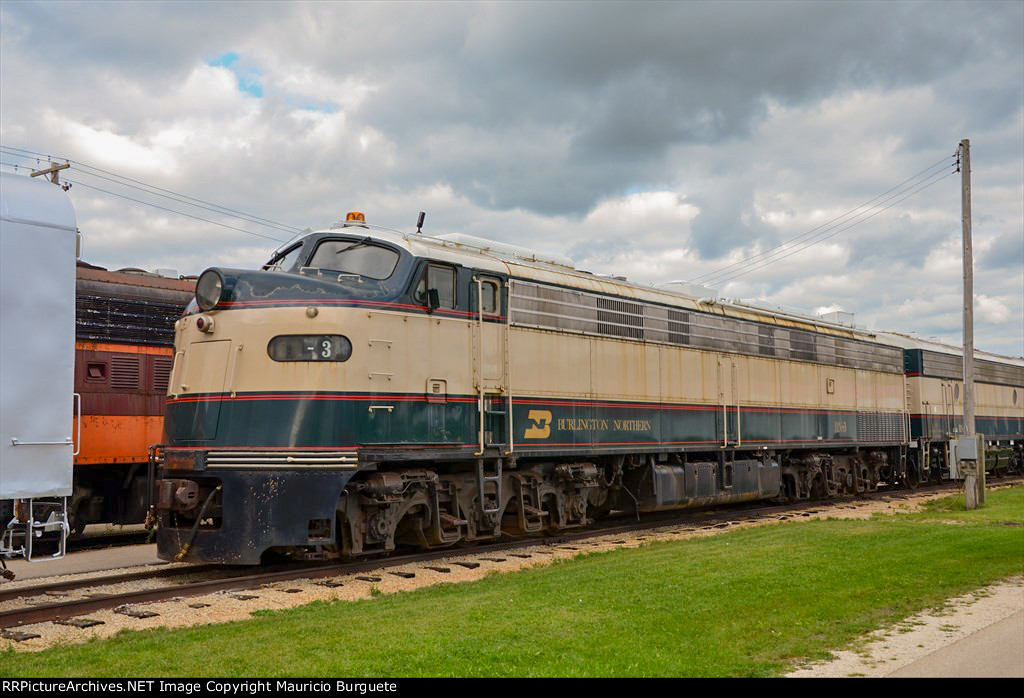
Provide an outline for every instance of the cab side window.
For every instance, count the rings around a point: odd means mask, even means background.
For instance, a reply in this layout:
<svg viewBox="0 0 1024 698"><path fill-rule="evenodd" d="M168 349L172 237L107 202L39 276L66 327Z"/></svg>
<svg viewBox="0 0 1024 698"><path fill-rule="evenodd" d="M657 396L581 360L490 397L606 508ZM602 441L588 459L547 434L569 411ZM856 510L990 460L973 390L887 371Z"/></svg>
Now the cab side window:
<svg viewBox="0 0 1024 698"><path fill-rule="evenodd" d="M499 313L500 296L498 283L494 280L486 279L481 282L481 309L483 314L488 315L495 315Z"/></svg>
<svg viewBox="0 0 1024 698"><path fill-rule="evenodd" d="M445 265L429 264L417 287L415 296L417 303L427 304L427 290L434 289L438 290L439 307L444 308L454 309L456 301L456 276L455 269Z"/></svg>
<svg viewBox="0 0 1024 698"><path fill-rule="evenodd" d="M266 270L279 271L290 271L295 264L303 248L303 243L299 243L287 251L275 257L263 267Z"/></svg>

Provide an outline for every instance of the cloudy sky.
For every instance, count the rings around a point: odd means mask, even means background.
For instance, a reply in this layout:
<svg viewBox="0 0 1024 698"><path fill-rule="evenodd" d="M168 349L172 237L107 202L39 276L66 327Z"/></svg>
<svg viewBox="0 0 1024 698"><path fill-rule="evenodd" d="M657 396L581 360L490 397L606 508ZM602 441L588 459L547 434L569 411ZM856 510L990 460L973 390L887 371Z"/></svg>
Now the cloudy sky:
<svg viewBox="0 0 1024 698"><path fill-rule="evenodd" d="M3 1L0 15L0 162L33 166L11 147L73 159L71 194L86 241L86 260L105 266L170 267L193 274L212 264L250 266L264 261L279 243L100 192L99 188L284 241L292 232L188 206L110 181L110 173L297 228L326 226L350 210L364 210L371 222L409 230L426 210L426 233L462 232L569 255L583 269L652 284L677 279L706 281L724 295L816 311L840 307L870 327L911 331L956 343L961 341L960 181L952 156L962 138L971 139L977 346L1001 353L1024 354L1024 2L420 3L56 3Z"/></svg>

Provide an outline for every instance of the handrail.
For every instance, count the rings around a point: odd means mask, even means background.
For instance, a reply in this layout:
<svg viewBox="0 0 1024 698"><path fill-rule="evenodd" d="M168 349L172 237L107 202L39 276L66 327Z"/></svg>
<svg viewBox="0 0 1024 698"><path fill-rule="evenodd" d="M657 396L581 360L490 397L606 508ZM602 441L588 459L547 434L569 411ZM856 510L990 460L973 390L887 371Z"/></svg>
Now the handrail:
<svg viewBox="0 0 1024 698"><path fill-rule="evenodd" d="M511 314L512 282L510 278L505 283L507 290L507 300L505 336L504 341L505 378L508 406L508 413L507 417L508 425L507 431L508 449L505 455L511 455L514 450L513 400L512 395L511 354Z"/></svg>
<svg viewBox="0 0 1024 698"><path fill-rule="evenodd" d="M485 429L484 382L483 353L483 325L482 292L483 280L478 276L474 276L473 280L477 286L477 324L476 331L477 357L476 367L478 396L479 444L479 450L473 455L478 456L484 455L485 447L484 439ZM483 494L481 490L480 495L482 500Z"/></svg>
<svg viewBox="0 0 1024 698"><path fill-rule="evenodd" d="M240 353L243 349L244 344L239 344L236 348L236 352L232 358L231 369L228 382L228 391L231 397L236 397L235 382L235 378L237 370L237 366L240 359Z"/></svg>
<svg viewBox="0 0 1024 698"><path fill-rule="evenodd" d="M741 434L740 409L739 400L738 369L735 360L730 358L733 400L736 408L737 426L736 430L735 445L738 447L742 445Z"/></svg>
<svg viewBox="0 0 1024 698"><path fill-rule="evenodd" d="M717 363L717 371L720 395L722 401L723 419L723 436L722 449L728 446L728 402L726 397L725 380L723 373L723 366L722 359L720 356Z"/></svg>
<svg viewBox="0 0 1024 698"><path fill-rule="evenodd" d="M81 394L77 392L73 394L76 406L75 410L76 428L76 436L74 442L75 444L72 455L73 457L78 456L81 450L81 441L82 419L81 410L82 398Z"/></svg>

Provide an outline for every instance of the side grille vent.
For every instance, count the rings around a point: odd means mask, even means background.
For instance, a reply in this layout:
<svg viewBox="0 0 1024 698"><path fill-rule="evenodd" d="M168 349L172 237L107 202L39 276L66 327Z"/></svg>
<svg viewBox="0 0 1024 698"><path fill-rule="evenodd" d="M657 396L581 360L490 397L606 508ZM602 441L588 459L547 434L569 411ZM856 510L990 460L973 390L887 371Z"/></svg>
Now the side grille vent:
<svg viewBox="0 0 1024 698"><path fill-rule="evenodd" d="M597 333L603 335L643 339L643 308L642 304L609 298L597 297L598 314Z"/></svg>
<svg viewBox="0 0 1024 698"><path fill-rule="evenodd" d="M155 358L153 361L153 388L154 392L166 393L168 386L171 371L173 367L173 359L167 358Z"/></svg>
<svg viewBox="0 0 1024 698"><path fill-rule="evenodd" d="M867 413L858 413L857 421L858 435L859 440L870 442L901 441L904 437L904 423L903 416L898 413L877 414Z"/></svg>
<svg viewBox="0 0 1024 698"><path fill-rule="evenodd" d="M135 390L140 388L140 364L138 356L111 356L111 387L120 390Z"/></svg>
<svg viewBox="0 0 1024 698"><path fill-rule="evenodd" d="M711 313L684 310L653 303L524 281L514 280L510 294L510 323L515 326L649 342L653 342L803 361L892 373L903 373L903 349L851 338L763 323Z"/></svg>

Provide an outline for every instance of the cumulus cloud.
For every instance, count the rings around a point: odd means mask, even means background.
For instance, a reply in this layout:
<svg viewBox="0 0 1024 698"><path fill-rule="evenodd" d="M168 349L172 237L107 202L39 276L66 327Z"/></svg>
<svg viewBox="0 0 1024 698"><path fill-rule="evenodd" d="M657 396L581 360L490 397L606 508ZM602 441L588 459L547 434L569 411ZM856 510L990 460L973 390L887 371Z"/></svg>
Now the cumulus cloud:
<svg viewBox="0 0 1024 698"><path fill-rule="evenodd" d="M805 307L843 307L864 323L959 341L959 177L951 176L887 210L794 255L790 246L763 263L743 261L817 229L953 152L961 137L972 138L979 347L1024 354L1024 6L1019 3L740 2L634 3L38 3L0 5L0 140L5 145L61 155L287 225L282 230L192 209L194 214L284 240L300 227L329 224L350 209L365 210L379 224L409 229L422 209L430 232L466 232L573 256L581 267L652 283L676 279L709 279L725 294ZM277 243L114 198L85 184L158 201L73 169L68 176L92 261L113 266L175 267L192 274L208 263L259 264ZM2 161L34 165L5 153Z"/></svg>

